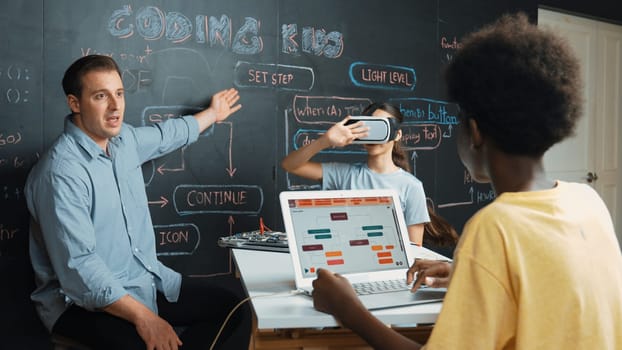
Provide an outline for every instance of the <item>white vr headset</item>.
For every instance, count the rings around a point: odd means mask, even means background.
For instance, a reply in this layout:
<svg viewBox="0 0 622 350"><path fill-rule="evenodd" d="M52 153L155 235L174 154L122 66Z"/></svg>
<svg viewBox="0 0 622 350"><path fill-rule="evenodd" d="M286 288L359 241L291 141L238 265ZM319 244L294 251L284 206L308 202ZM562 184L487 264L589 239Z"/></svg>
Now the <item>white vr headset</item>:
<svg viewBox="0 0 622 350"><path fill-rule="evenodd" d="M399 121L395 118L390 117L362 116L351 116L349 120L344 124L347 125L352 124L362 120L369 129L368 134L369 135L364 138L354 140L353 143L358 144L383 144L388 142L394 140L399 129Z"/></svg>

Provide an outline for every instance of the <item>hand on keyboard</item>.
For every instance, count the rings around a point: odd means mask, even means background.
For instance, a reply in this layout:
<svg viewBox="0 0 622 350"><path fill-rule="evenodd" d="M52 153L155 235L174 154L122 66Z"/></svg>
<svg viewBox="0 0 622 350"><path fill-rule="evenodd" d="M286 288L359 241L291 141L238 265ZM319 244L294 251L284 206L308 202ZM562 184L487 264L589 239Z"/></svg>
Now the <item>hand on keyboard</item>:
<svg viewBox="0 0 622 350"><path fill-rule="evenodd" d="M360 295L372 294L381 293L392 292L406 290L410 290L411 286L407 284L405 279L398 279L394 280L376 281L369 282L357 283L353 283L352 285L357 294Z"/></svg>
<svg viewBox="0 0 622 350"><path fill-rule="evenodd" d="M407 281L410 282L414 281L412 288L413 292L424 284L436 288L440 288L447 287L449 283L449 278L452 268L452 263L445 261L430 260L420 259L416 259L414 264L409 269L407 273Z"/></svg>

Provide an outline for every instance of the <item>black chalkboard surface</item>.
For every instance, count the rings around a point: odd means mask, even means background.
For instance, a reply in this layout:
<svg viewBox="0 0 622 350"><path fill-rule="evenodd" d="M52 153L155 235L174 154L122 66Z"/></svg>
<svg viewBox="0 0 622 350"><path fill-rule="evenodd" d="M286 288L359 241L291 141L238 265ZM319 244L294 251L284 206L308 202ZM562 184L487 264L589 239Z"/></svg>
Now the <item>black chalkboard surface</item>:
<svg viewBox="0 0 622 350"><path fill-rule="evenodd" d="M0 348L39 348L37 340L29 335L43 333L43 328L28 297L35 286L28 256L27 240L28 236L28 215L23 196L23 186L28 172L43 146L43 122L42 85L44 66L41 58L43 50L43 0L26 2L14 1L0 3L0 214L0 335L1 341Z"/></svg>
<svg viewBox="0 0 622 350"><path fill-rule="evenodd" d="M445 98L441 72L461 43L461 36L508 11L523 9L535 16L536 2L500 1L435 1L319 0L307 2L279 0L154 1L69 1L17 0L0 4L0 208L3 214L0 223L0 310L0 333L17 335L39 327L27 297L34 285L27 254L28 216L22 192L27 172L47 146L62 132L63 120L68 111L60 83L65 68L76 59L87 54L110 54L120 65L126 90L126 123L144 125L194 112L207 105L212 94L231 85L239 89L243 108L225 122L211 126L193 145L142 166L156 236L158 256L164 263L191 277L231 275L232 265L228 250L217 246L217 237L258 228L260 217L270 229L283 230L277 196L284 189L317 189L320 185L284 173L278 164L286 153L311 141L335 122L361 111L370 101L388 101L400 107L405 115L404 141L415 175L423 181L426 193L437 212L460 230L468 216L495 197L489 186L475 184L460 163L455 150L454 130L458 108ZM318 161L363 161L366 155L360 145L327 151L316 156Z"/></svg>

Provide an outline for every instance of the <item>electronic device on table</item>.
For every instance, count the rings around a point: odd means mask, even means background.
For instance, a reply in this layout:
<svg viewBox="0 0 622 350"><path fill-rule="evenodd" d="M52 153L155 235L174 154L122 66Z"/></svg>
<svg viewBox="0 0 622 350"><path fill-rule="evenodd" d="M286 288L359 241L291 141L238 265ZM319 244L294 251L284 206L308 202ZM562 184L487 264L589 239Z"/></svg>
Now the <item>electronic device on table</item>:
<svg viewBox="0 0 622 350"><path fill-rule="evenodd" d="M229 236L223 236L218 239L218 245L222 247L239 248L244 249L261 250L283 252L289 252L287 236L286 234L282 232L270 231L261 233L258 229L255 231L235 233Z"/></svg>
<svg viewBox="0 0 622 350"><path fill-rule="evenodd" d="M319 268L327 269L344 277L355 287L361 285L359 299L369 310L443 301L446 288L420 288L414 293L410 291L411 285L406 283L406 273L416 256L414 250L409 248L409 238L399 196L395 190L386 189L363 190L282 191L279 195L285 230L288 236L296 289L310 296Z"/></svg>
<svg viewBox="0 0 622 350"><path fill-rule="evenodd" d="M222 247L236 248L258 250L285 252L289 252L288 241L286 233L271 230L263 223L263 219L260 217L259 229L253 231L236 233L228 236L223 236L218 239L218 245Z"/></svg>

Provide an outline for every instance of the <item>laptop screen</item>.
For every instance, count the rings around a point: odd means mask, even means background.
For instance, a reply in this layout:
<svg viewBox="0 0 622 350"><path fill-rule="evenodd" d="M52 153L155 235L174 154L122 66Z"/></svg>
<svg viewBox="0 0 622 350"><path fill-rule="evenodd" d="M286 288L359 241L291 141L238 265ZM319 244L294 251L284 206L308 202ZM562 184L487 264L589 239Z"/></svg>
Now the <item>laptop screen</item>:
<svg viewBox="0 0 622 350"><path fill-rule="evenodd" d="M288 215L290 222L284 217L290 240L290 252L297 257L300 271L302 278L313 278L318 268L326 268L334 272L343 274L364 273L408 268L409 263L404 244L405 233L400 227L398 218L401 214L397 194L385 191L372 191L366 190L364 195L357 196L357 191L307 191L297 196L302 198L290 198L286 200L287 207L284 211L284 216Z"/></svg>

